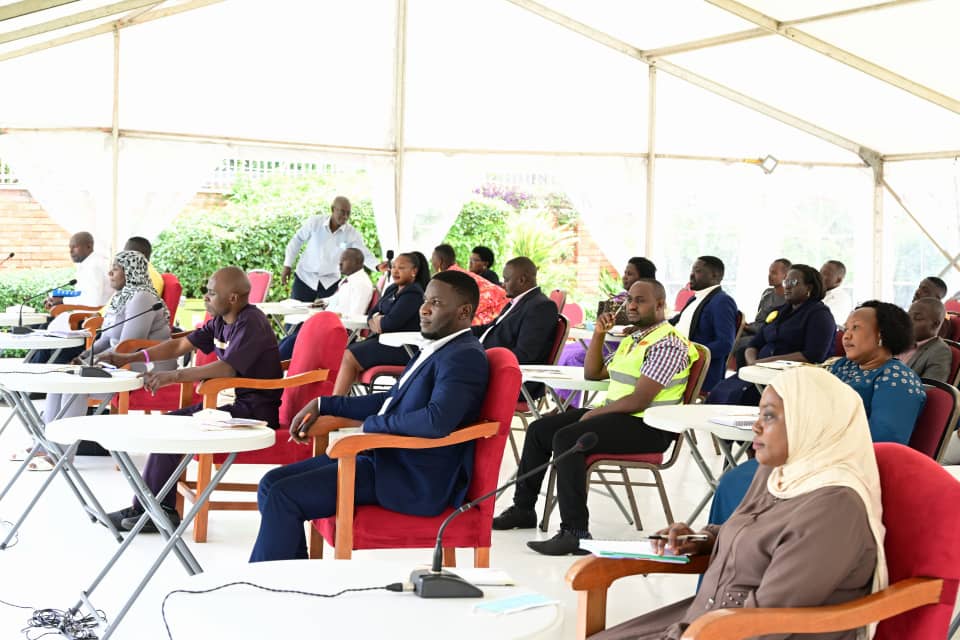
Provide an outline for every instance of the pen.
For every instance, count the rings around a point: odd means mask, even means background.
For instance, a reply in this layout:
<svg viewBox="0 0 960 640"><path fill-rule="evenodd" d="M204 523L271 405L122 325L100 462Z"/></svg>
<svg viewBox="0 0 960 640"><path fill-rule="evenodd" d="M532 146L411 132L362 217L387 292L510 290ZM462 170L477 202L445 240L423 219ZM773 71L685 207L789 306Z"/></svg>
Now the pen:
<svg viewBox="0 0 960 640"><path fill-rule="evenodd" d="M307 413L304 417L296 431L301 438L305 436L305 426L312 418L312 413ZM288 438L288 442L295 442L292 435Z"/></svg>
<svg viewBox="0 0 960 640"><path fill-rule="evenodd" d="M693 541L709 541L709 535L705 534L685 534L677 536L678 542ZM667 541L670 536L657 534L648 535L648 540L660 540Z"/></svg>

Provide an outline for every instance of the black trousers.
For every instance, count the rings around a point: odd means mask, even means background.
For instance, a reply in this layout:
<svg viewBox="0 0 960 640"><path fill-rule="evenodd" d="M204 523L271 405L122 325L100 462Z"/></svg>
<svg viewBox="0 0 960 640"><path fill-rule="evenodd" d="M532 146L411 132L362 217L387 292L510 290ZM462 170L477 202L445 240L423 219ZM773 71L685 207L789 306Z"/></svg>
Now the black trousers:
<svg viewBox="0 0 960 640"><path fill-rule="evenodd" d="M530 424L526 433L518 476L549 461L554 453L561 453L572 447L580 436L588 432L595 432L599 441L591 451L572 454L557 464L557 492L562 528L587 531L589 521L586 482L586 456L598 453L656 453L665 451L677 435L650 427L640 418L623 414L606 414L583 421L579 419L588 409L569 409L561 414L540 419ZM534 509L546 470L518 483L513 504L524 509Z"/></svg>
<svg viewBox="0 0 960 640"><path fill-rule="evenodd" d="M331 296L337 291L339 284L339 280L329 287L325 288L318 281L316 288L312 288L301 280L295 273L294 275L291 290L291 298L305 302L312 302L318 298L325 298Z"/></svg>

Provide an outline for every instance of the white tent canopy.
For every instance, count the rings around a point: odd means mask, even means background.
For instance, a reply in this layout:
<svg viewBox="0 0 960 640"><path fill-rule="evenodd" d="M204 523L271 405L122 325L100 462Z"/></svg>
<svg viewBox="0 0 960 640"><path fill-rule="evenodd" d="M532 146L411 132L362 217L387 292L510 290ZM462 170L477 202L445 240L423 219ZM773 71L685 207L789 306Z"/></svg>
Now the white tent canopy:
<svg viewBox="0 0 960 640"><path fill-rule="evenodd" d="M954 67L960 58L960 4L953 0L541 0L439 0L271 1L23 0L0 5L0 73L6 87L0 106L0 154L51 215L67 229L91 228L112 244L133 232L153 236L168 223L223 158L286 157L355 166L368 172L383 247L427 249L441 239L473 189L489 175L544 176L568 195L614 264L640 252L655 259L668 285L684 282L691 259L704 252L722 256L743 309L753 303L769 260L780 255L815 264L832 257L846 261L855 299L877 296L904 302L921 276L943 272L952 286L960 285L959 271L948 266L960 247L960 76ZM755 165L768 155L780 162L769 175Z"/></svg>

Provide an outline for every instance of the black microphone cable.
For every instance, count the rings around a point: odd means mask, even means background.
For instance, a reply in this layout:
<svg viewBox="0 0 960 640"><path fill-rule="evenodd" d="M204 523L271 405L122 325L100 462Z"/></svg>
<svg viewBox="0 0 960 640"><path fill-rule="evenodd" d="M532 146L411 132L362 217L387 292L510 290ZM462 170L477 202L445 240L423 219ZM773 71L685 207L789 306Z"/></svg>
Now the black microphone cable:
<svg viewBox="0 0 960 640"><path fill-rule="evenodd" d="M401 592L405 590L403 583L397 582L381 586L349 588L331 594L311 592L300 590L269 587L246 581L236 581L205 589L196 590L180 589L169 592L164 598L161 605L161 614L165 630L169 640L174 640L167 619L165 609L168 599L175 594L181 594L200 595L215 592L227 588L237 586L246 586L268 592L273 593L298 595L317 598L335 598L347 593L384 590L396 592Z"/></svg>
<svg viewBox="0 0 960 640"><path fill-rule="evenodd" d="M82 615L68 611L50 608L44 609L36 609L31 606L20 605L0 600L0 604L17 609L32 610L31 615L21 633L29 640L33 640L50 635L64 636L78 640L97 640L96 628L107 620L103 611L97 609L96 614ZM30 632L35 629L49 629L49 631L33 635Z"/></svg>

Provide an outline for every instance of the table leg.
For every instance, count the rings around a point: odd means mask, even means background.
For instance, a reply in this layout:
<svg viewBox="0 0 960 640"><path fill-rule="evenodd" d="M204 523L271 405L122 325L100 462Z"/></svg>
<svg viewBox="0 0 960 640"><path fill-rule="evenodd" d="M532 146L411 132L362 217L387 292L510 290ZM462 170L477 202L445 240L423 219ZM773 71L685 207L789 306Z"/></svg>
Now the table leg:
<svg viewBox="0 0 960 640"><path fill-rule="evenodd" d="M178 542L182 542L182 535L204 505L223 476L231 466L237 454L231 453L211 480L209 485L198 497L196 502L172 535L156 559L120 611L104 631L101 640L107 640L113 633L142 592L145 587L156 572L160 565Z"/></svg>
<svg viewBox="0 0 960 640"><path fill-rule="evenodd" d="M717 481L709 467L706 463L697 447L691 430L685 430L682 435L688 442L692 457L709 485L709 489L707 493L688 518L686 522L691 525L712 497L716 487Z"/></svg>
<svg viewBox="0 0 960 640"><path fill-rule="evenodd" d="M521 393L531 412L537 420L541 419L541 415L538 409L534 400L527 389L525 384L521 383L520 387Z"/></svg>

